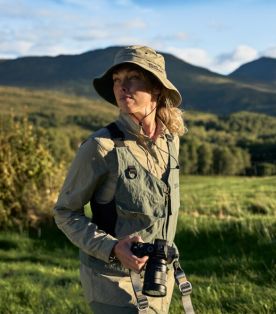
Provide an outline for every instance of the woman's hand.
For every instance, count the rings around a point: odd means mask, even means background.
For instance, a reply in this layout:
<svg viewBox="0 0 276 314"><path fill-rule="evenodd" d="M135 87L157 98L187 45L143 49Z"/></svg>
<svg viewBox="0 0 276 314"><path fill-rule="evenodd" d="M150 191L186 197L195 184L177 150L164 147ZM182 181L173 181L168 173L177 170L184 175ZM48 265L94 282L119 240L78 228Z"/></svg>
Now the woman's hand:
<svg viewBox="0 0 276 314"><path fill-rule="evenodd" d="M141 258L139 258L132 253L131 248L132 244L138 242L143 242L142 238L139 236L135 236L131 238L127 237L121 240L114 246L113 250L114 254L119 260L125 268L127 268L139 273L147 261L149 256L145 256Z"/></svg>

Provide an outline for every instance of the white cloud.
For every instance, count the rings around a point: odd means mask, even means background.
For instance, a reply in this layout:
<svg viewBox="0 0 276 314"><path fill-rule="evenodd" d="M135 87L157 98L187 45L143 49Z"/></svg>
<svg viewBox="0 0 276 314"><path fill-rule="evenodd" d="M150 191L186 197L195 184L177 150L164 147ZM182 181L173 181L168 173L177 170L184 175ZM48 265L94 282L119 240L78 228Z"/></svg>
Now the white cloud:
<svg viewBox="0 0 276 314"><path fill-rule="evenodd" d="M181 59L182 59L187 62L198 66L208 67L212 64L212 60L211 58L205 50L197 48L183 48L169 47L166 51L173 54Z"/></svg>
<svg viewBox="0 0 276 314"><path fill-rule="evenodd" d="M251 47L244 45L240 45L231 52L223 54L216 56L211 56L206 50L197 48L183 48L169 47L166 51L171 53L183 60L194 65L203 67L222 74L228 74L233 71L241 65L245 63L249 62L259 57L258 51ZM271 54L275 52L272 48Z"/></svg>
<svg viewBox="0 0 276 314"><path fill-rule="evenodd" d="M256 58L258 55L257 51L253 48L245 45L239 45L234 51L232 55L232 59L237 62L244 62Z"/></svg>
<svg viewBox="0 0 276 314"><path fill-rule="evenodd" d="M261 56L272 57L272 58L276 58L276 46L271 46L273 47L270 47L260 53Z"/></svg>
<svg viewBox="0 0 276 314"><path fill-rule="evenodd" d="M212 69L217 72L227 74L233 71L243 64L254 60L258 58L259 56L258 51L255 49L249 46L245 45L239 45L239 46L235 48L232 52L219 55L215 57L212 63Z"/></svg>
<svg viewBox="0 0 276 314"><path fill-rule="evenodd" d="M14 58L18 56L18 54L23 55L27 55L29 52L33 44L32 42L21 40L19 40L15 42L0 42L0 49L1 53L0 58Z"/></svg>

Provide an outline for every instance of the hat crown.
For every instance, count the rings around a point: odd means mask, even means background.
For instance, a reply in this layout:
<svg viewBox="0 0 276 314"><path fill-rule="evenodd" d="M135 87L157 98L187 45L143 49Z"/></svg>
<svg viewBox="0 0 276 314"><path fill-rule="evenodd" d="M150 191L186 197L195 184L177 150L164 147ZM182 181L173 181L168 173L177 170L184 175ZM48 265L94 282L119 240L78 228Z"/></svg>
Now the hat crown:
<svg viewBox="0 0 276 314"><path fill-rule="evenodd" d="M144 66L146 66L153 70L158 72L165 77L166 77L165 65L165 61L163 56L150 47L137 45L132 45L134 46L129 46L119 50L114 59L114 65L115 65L126 62L132 62L139 63Z"/></svg>

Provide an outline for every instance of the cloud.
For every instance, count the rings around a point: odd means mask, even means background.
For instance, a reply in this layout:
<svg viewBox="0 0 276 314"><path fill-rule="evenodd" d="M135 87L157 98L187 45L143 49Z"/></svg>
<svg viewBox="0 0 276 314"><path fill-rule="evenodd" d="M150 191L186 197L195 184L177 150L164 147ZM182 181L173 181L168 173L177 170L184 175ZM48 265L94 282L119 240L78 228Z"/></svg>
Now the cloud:
<svg viewBox="0 0 276 314"><path fill-rule="evenodd" d="M239 45L239 46L235 48L235 50L229 53L223 54L222 54L217 57L218 61L222 62L231 60L233 62L243 62L252 59L256 58L258 55L257 51L253 48L249 46L245 45Z"/></svg>
<svg viewBox="0 0 276 314"><path fill-rule="evenodd" d="M260 53L261 56L276 58L276 46L272 46L268 48Z"/></svg>
<svg viewBox="0 0 276 314"><path fill-rule="evenodd" d="M215 57L213 61L212 68L213 69L221 73L229 73L233 71L243 64L254 60L258 58L259 54L257 50L249 46L245 45L238 45L232 52L228 53L221 54Z"/></svg>
<svg viewBox="0 0 276 314"><path fill-rule="evenodd" d="M222 54L215 56L211 56L206 50L197 48L183 48L169 47L166 51L171 53L183 60L194 65L203 67L222 74L228 74L233 71L241 65L248 62L258 58L259 54L256 49L253 48L246 45L239 45L231 52ZM276 49L272 48L270 52L266 52L271 54L276 53Z"/></svg>
<svg viewBox="0 0 276 314"><path fill-rule="evenodd" d="M197 48L183 48L169 47L166 51L173 54L181 59L182 59L187 62L198 66L208 67L212 64L212 60L211 58L205 50Z"/></svg>
<svg viewBox="0 0 276 314"><path fill-rule="evenodd" d="M17 56L19 52L19 54L25 55L29 52L31 47L33 46L32 42L25 41L21 40L22 41L12 42L0 42L1 59L2 58L13 58Z"/></svg>

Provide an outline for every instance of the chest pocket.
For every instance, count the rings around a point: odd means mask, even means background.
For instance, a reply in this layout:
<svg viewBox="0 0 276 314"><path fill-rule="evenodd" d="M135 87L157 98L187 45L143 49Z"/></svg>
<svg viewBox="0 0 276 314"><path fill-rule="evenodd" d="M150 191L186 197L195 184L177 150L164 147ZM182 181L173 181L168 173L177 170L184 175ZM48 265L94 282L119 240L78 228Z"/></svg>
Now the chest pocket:
<svg viewBox="0 0 276 314"><path fill-rule="evenodd" d="M160 219L164 218L166 214L167 198L164 192L167 188L166 184L162 181L155 177L140 165L130 152L127 147L116 148L118 161L118 178L115 196L117 213L116 234L121 236L145 229L151 226Z"/></svg>

